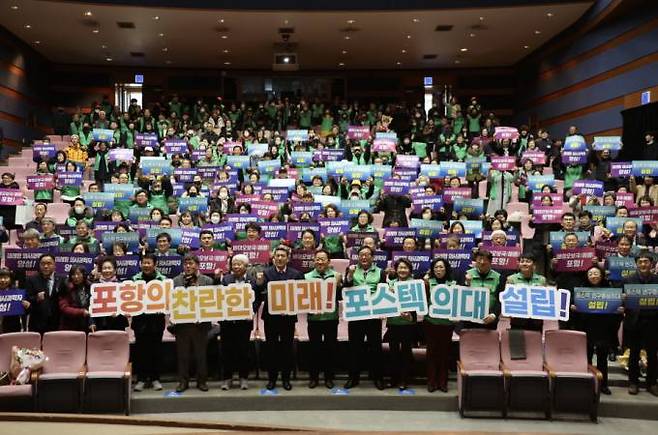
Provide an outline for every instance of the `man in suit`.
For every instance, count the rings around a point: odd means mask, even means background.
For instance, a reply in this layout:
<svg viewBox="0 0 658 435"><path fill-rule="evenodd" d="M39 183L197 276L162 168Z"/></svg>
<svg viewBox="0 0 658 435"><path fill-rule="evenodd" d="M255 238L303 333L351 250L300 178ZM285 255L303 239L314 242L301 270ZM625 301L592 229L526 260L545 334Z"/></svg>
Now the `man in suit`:
<svg viewBox="0 0 658 435"><path fill-rule="evenodd" d="M211 326L210 322L177 324L175 328L179 385L175 388L178 393L188 390L190 374L190 362L193 351L196 365L197 377L197 388L202 391L208 391L207 378L207 336ZM213 279L199 273L199 258L192 254L187 254L183 260L183 272L173 279L174 288L179 287L213 286Z"/></svg>
<svg viewBox="0 0 658 435"><path fill-rule="evenodd" d="M60 313L58 302L58 292L59 288L62 284L62 280L55 275L55 257L51 254L47 253L40 256L38 264L39 270L37 275L28 277L26 281L26 295L29 305L26 311L29 315L29 331L42 333L58 330Z"/></svg>
<svg viewBox="0 0 658 435"><path fill-rule="evenodd" d="M249 354L250 338L253 325L253 320L236 320L232 321L220 321L221 349L223 368L223 381L221 385L221 390L229 390L231 387L233 373L238 371L240 380L240 388L244 390L248 389L249 361ZM243 254L237 254L232 257L231 262L231 273L222 277L221 284L226 286L236 283L246 283L251 285L253 290L256 288L255 281L247 276L247 268L249 264L249 258Z"/></svg>
<svg viewBox="0 0 658 435"><path fill-rule="evenodd" d="M279 246L273 252L273 266L267 267L264 271L257 274L257 290L260 300L264 302L264 306L262 316L265 328L268 368L268 382L266 387L269 391L275 388L279 370L281 371L283 388L288 391L292 389L290 378L293 367L293 345L295 325L297 319L297 315L270 315L268 311L268 283L272 281L303 280L304 276L300 271L288 266L290 251L286 246Z"/></svg>

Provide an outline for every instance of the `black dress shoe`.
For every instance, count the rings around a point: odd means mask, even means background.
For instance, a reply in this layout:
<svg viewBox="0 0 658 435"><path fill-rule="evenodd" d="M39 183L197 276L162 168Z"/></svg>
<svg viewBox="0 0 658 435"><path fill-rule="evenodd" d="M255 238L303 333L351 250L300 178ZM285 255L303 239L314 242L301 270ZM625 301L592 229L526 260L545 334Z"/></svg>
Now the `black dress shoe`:
<svg viewBox="0 0 658 435"><path fill-rule="evenodd" d="M443 387L439 387L438 389L443 392L446 393L448 392L448 387L446 386L441 386Z"/></svg>
<svg viewBox="0 0 658 435"><path fill-rule="evenodd" d="M202 382L197 384L197 388L201 391L206 392L210 389L209 388L206 382Z"/></svg>
<svg viewBox="0 0 658 435"><path fill-rule="evenodd" d="M605 395L610 395L612 394L610 389L606 386L602 386L600 390L601 393Z"/></svg>
<svg viewBox="0 0 658 435"><path fill-rule="evenodd" d="M350 379L345 383L344 388L345 389L350 389L355 387L359 385L360 381L356 379Z"/></svg>
<svg viewBox="0 0 658 435"><path fill-rule="evenodd" d="M266 388L267 390L271 390L275 389L276 385L276 381L268 381L267 385L266 383Z"/></svg>
<svg viewBox="0 0 658 435"><path fill-rule="evenodd" d="M309 382L308 387L311 389L313 389L317 387L319 382L317 379L311 379Z"/></svg>
<svg viewBox="0 0 658 435"><path fill-rule="evenodd" d="M433 393L437 388L435 386L431 385L428 384L427 389L429 393Z"/></svg>
<svg viewBox="0 0 658 435"><path fill-rule="evenodd" d="M382 390L386 389L386 385L383 380L376 380L374 383L376 388L381 391Z"/></svg>
<svg viewBox="0 0 658 435"><path fill-rule="evenodd" d="M290 391L292 388L291 382L286 380L282 382L283 387L286 391Z"/></svg>
<svg viewBox="0 0 658 435"><path fill-rule="evenodd" d="M178 393L181 393L185 391L189 388L189 386L187 382L179 382L177 386L175 391Z"/></svg>
<svg viewBox="0 0 658 435"><path fill-rule="evenodd" d="M324 385L325 383L326 388L331 389L335 388L334 387L334 383L330 378L329 380L325 380Z"/></svg>

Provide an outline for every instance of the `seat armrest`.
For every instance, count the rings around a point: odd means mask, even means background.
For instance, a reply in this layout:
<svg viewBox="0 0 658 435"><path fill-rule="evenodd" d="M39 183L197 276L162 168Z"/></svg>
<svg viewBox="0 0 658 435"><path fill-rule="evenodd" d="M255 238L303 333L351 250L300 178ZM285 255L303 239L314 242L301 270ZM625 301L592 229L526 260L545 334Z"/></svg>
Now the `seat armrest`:
<svg viewBox="0 0 658 435"><path fill-rule="evenodd" d="M545 371L547 371L549 376L553 378L557 377L556 376L555 371L545 362L544 361L543 366Z"/></svg>
<svg viewBox="0 0 658 435"><path fill-rule="evenodd" d="M603 376L602 374L597 368L590 364L588 364L588 369L596 378L599 383L603 381Z"/></svg>
<svg viewBox="0 0 658 435"><path fill-rule="evenodd" d="M80 368L78 377L80 378L84 378L86 376L87 370L86 364L82 364L84 365Z"/></svg>
<svg viewBox="0 0 658 435"><path fill-rule="evenodd" d="M457 366L458 372L461 376L466 377L467 375L462 364L460 360L457 361Z"/></svg>
<svg viewBox="0 0 658 435"><path fill-rule="evenodd" d="M511 371L505 365L501 360L500 365L500 369L505 377L510 377L511 375Z"/></svg>
<svg viewBox="0 0 658 435"><path fill-rule="evenodd" d="M124 376L129 377L132 375L132 363L130 362L129 361L126 365Z"/></svg>

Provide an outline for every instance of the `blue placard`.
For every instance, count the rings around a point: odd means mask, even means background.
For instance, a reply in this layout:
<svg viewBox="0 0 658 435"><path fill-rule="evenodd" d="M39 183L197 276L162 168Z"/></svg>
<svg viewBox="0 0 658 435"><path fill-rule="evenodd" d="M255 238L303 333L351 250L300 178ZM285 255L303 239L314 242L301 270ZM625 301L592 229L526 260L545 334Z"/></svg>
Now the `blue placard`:
<svg viewBox="0 0 658 435"><path fill-rule="evenodd" d="M391 178L392 174L392 167L388 165L373 164L372 167L372 175L375 179L379 179L386 180Z"/></svg>
<svg viewBox="0 0 658 435"><path fill-rule="evenodd" d="M157 261L157 270L167 278L173 278L182 273L183 268L182 263L182 256L175 254L170 255L166 255L158 256Z"/></svg>
<svg viewBox="0 0 658 435"><path fill-rule="evenodd" d="M425 251L393 251L392 254L392 261L394 262L400 258L404 258L408 260L412 263L412 272L415 278L419 278L423 276L429 269L432 258L431 252Z"/></svg>
<svg viewBox="0 0 658 435"><path fill-rule="evenodd" d="M148 221L150 220L150 213L153 208L147 207L141 207L131 206L129 209L129 214L128 219L133 223L138 223Z"/></svg>
<svg viewBox="0 0 658 435"><path fill-rule="evenodd" d="M599 288L577 287L574 290L574 302L578 312L592 314L606 314L615 313L622 304L622 288Z"/></svg>
<svg viewBox="0 0 658 435"><path fill-rule="evenodd" d="M609 273L608 278L611 281L621 281L634 274L637 269L635 259L632 257L623 257L612 255L606 258L606 269Z"/></svg>
<svg viewBox="0 0 658 435"><path fill-rule="evenodd" d="M342 200L340 203L339 208L343 215L350 218L357 216L359 212L363 210L370 211L371 208L369 200Z"/></svg>
<svg viewBox="0 0 658 435"><path fill-rule="evenodd" d="M584 137L580 135L573 135L565 137L563 149L575 151L580 150L587 150L587 144Z"/></svg>
<svg viewBox="0 0 658 435"><path fill-rule="evenodd" d="M103 209L107 209L111 210L114 206L114 194L109 192L85 192L82 196L85 202L85 204L95 210Z"/></svg>
<svg viewBox="0 0 658 435"><path fill-rule="evenodd" d="M484 212L484 199L469 199L461 197L455 199L453 209L456 213L465 215L471 218L479 219Z"/></svg>
<svg viewBox="0 0 658 435"><path fill-rule="evenodd" d="M170 176L173 172L173 168L170 161L165 159L164 157L142 157L140 161L140 166L142 170L143 175L163 175Z"/></svg>
<svg viewBox="0 0 658 435"><path fill-rule="evenodd" d="M585 211L589 211L592 215L593 220L600 222L609 217L614 217L616 209L615 206L599 206L587 205L583 207Z"/></svg>
<svg viewBox="0 0 658 435"><path fill-rule="evenodd" d="M569 318L571 293L567 290L552 287L525 285L527 284L512 285L508 284L503 292L499 293L499 300L501 304L501 315L516 318L528 318L544 320L556 320L567 321Z"/></svg>
<svg viewBox="0 0 658 435"><path fill-rule="evenodd" d="M634 160L632 163L632 176L649 176L654 177L658 176L658 161L641 161Z"/></svg>
<svg viewBox="0 0 658 435"><path fill-rule="evenodd" d="M531 191L535 192L536 191L540 191L543 186L547 185L551 187L555 187L555 180L554 175L532 175L528 177L528 187Z"/></svg>
<svg viewBox="0 0 658 435"><path fill-rule="evenodd" d="M203 230L211 230L213 233L215 242L224 242L228 240L233 240L235 237L235 229L233 224L229 223L222 223L218 224L208 224L203 226Z"/></svg>
<svg viewBox="0 0 658 435"><path fill-rule="evenodd" d="M261 156L268 152L268 144L266 143L248 143L247 146L247 154L250 156Z"/></svg>
<svg viewBox="0 0 658 435"><path fill-rule="evenodd" d="M298 167L308 167L312 165L313 159L313 152L307 152L293 151L290 156L290 162L293 166Z"/></svg>
<svg viewBox="0 0 658 435"><path fill-rule="evenodd" d="M564 236L568 233L563 231L555 231L549 233L549 238L551 247L554 252L561 249L563 242ZM577 231L575 233L578 239L578 247L583 247L587 245L590 236L590 232L586 231Z"/></svg>
<svg viewBox="0 0 658 435"><path fill-rule="evenodd" d="M108 193L113 193L115 201L128 201L132 200L135 188L132 184L104 184L104 191Z"/></svg>
<svg viewBox="0 0 658 435"><path fill-rule="evenodd" d="M208 199L205 197L200 197L181 197L179 200L179 208L180 212L187 211L194 213L203 213L207 212L208 208Z"/></svg>
<svg viewBox="0 0 658 435"><path fill-rule="evenodd" d="M106 252L112 252L112 245L116 243L123 243L127 245L128 251L135 252L139 250L140 244L140 236L138 232L104 232L102 239L103 246Z"/></svg>
<svg viewBox="0 0 658 435"><path fill-rule="evenodd" d="M250 167L250 156L239 155L235 156L236 155L228 155L227 158L227 162L226 164L232 168L241 169L245 169Z"/></svg>
<svg viewBox="0 0 658 435"><path fill-rule="evenodd" d="M460 222L464 227L465 232L468 234L472 234L478 239L482 237L482 226L483 222L479 220L451 220L450 225L456 222Z"/></svg>
<svg viewBox="0 0 658 435"><path fill-rule="evenodd" d="M442 169L440 165L438 164L421 164L420 169L420 175L422 176L426 176L430 178L437 178L441 176Z"/></svg>
<svg viewBox="0 0 658 435"><path fill-rule="evenodd" d="M466 177L466 162L456 162L444 161L439 163L439 177Z"/></svg>
<svg viewBox="0 0 658 435"><path fill-rule="evenodd" d="M58 253L55 258L55 272L60 275L68 275L68 274L73 266L81 266L85 269L87 273L91 273L94 267L94 261L97 255L92 253Z"/></svg>
<svg viewBox="0 0 658 435"><path fill-rule="evenodd" d="M438 236L444 229L445 223L440 221L412 218L408 227L417 229L418 237L429 237L434 238Z"/></svg>
<svg viewBox="0 0 658 435"><path fill-rule="evenodd" d="M327 172L326 168L304 168L302 171L302 180L306 183L310 183L314 177L318 176L322 178L323 182L327 180Z"/></svg>
<svg viewBox="0 0 658 435"><path fill-rule="evenodd" d="M592 147L594 150L598 151L607 149L613 151L617 151L621 150L622 146L621 137L619 136L606 136L604 137L594 137L594 141Z"/></svg>
<svg viewBox="0 0 658 435"><path fill-rule="evenodd" d="M120 281L132 279L132 277L140 271L140 257L137 255L129 255L121 257L116 257L117 265L117 277Z"/></svg>
<svg viewBox="0 0 658 435"><path fill-rule="evenodd" d="M332 177L338 178L344 174L345 170L355 165L356 164L352 162L342 161L328 161L325 166L327 170L327 176Z"/></svg>
<svg viewBox="0 0 658 435"><path fill-rule="evenodd" d="M26 296L26 291L22 289L7 289L0 292L0 317L7 316L16 316L25 314L25 310L22 303Z"/></svg>
<svg viewBox="0 0 658 435"><path fill-rule="evenodd" d="M171 238L171 248L177 248L181 243L181 237L182 233L180 228L149 228L146 232L147 241L148 245L152 248L156 248L157 236L163 233L167 233Z"/></svg>
<svg viewBox="0 0 658 435"><path fill-rule="evenodd" d="M624 292L626 296L624 302L625 309L633 310L654 310L658 309L658 284L624 284Z"/></svg>
<svg viewBox="0 0 658 435"><path fill-rule="evenodd" d="M272 175L276 173L281 167L281 163L280 159L266 160L262 160L258 159L257 166L260 172L264 174L268 174Z"/></svg>
<svg viewBox="0 0 658 435"><path fill-rule="evenodd" d="M289 129L286 133L286 140L289 141L307 141L309 137L309 132L308 130L298 129Z"/></svg>
<svg viewBox="0 0 658 435"><path fill-rule="evenodd" d="M94 128L92 131L92 137L93 141L100 142L111 142L114 138L114 131L110 129L100 129Z"/></svg>
<svg viewBox="0 0 658 435"><path fill-rule="evenodd" d="M268 240L281 240L286 239L287 235L287 224L284 223L266 222L264 223L260 223L262 238Z"/></svg>
<svg viewBox="0 0 658 435"><path fill-rule="evenodd" d="M625 222L630 221L635 221L638 232L642 229L643 222L641 218L621 217L610 217L606 219L606 228L616 235L623 235L623 226Z"/></svg>

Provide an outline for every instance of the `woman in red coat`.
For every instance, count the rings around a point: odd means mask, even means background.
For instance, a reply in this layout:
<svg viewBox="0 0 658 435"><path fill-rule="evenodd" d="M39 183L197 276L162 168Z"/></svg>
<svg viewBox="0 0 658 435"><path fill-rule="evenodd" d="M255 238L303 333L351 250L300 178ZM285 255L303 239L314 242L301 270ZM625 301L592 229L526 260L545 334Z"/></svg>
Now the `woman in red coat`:
<svg viewBox="0 0 658 435"><path fill-rule="evenodd" d="M82 267L77 265L72 267L69 273L68 279L62 286L59 293L60 323L60 330L72 330L88 332L90 328L90 316L88 311L90 302L90 287L87 278L87 271Z"/></svg>

